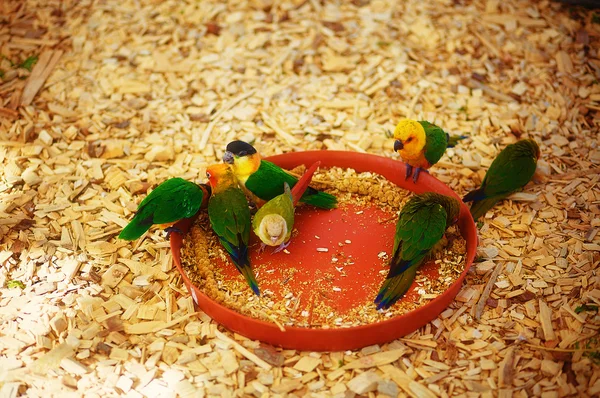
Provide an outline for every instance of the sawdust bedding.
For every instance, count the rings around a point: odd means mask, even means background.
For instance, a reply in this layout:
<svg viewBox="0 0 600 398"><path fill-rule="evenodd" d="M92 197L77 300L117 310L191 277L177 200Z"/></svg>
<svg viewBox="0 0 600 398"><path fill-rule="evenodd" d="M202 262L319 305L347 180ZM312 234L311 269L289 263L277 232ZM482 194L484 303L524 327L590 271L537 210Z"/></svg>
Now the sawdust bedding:
<svg viewBox="0 0 600 398"><path fill-rule="evenodd" d="M79 1L0 0L0 225L0 397L74 395L147 397L190 396L385 397L591 397L600 395L598 347L600 292L600 149L597 144L600 121L600 19L597 11L563 6L556 1L478 0L437 1L405 0L307 1L135 0ZM436 319L401 340L347 352L316 353L277 349L224 330L196 309L175 268L163 230L153 229L135 243L115 239L149 189L173 175L195 181L209 164L219 161L223 145L236 137L253 142L264 156L299 150L348 150L394 157L393 144L384 134L402 117L432 121L453 134L467 134L471 137L447 152L431 173L461 195L478 185L499 150L523 136L537 139L548 179L498 204L482 222L477 259L455 301Z"/></svg>
<svg viewBox="0 0 600 398"><path fill-rule="evenodd" d="M188 277L210 298L244 315L274 323L283 330L287 326L318 328L350 327L370 324L404 314L425 304L446 290L456 279L465 267L466 243L455 226L450 227L446 235L437 249L428 267L421 267L417 275L415 292L411 291L401 300L385 311L377 311L373 300L387 273L393 240L389 242L389 255L381 251L378 256L371 259L373 266L381 268L365 300L350 310L340 313L328 303L342 290L336 287L326 298L320 297L314 303L314 288L303 286L300 291L289 288L287 283L297 270L292 268L282 272L284 277L280 282L283 288L279 293L265 288L260 298L254 295L240 274L233 278L224 274L222 270L223 261L230 261L212 230L206 214L201 214L185 237L182 252L182 265ZM315 174L312 186L335 195L343 212L348 205L375 206L385 211L393 217L378 222L397 223L397 214L413 193L397 186L378 174L369 172L357 173L353 170L335 167L330 169L321 169ZM271 277L272 267L281 267L276 258L252 265L260 287ZM344 276L343 269L346 263L340 261L339 273L317 272L310 285L319 286L327 281L335 284L335 280ZM292 241L303 239L296 229L292 236ZM290 171L297 175L303 173L303 166ZM319 267L323 264L312 264L310 268ZM250 250L258 249L255 244ZM335 228L345 228L338 224ZM303 250L297 246L294 250ZM285 256L286 249L280 256Z"/></svg>

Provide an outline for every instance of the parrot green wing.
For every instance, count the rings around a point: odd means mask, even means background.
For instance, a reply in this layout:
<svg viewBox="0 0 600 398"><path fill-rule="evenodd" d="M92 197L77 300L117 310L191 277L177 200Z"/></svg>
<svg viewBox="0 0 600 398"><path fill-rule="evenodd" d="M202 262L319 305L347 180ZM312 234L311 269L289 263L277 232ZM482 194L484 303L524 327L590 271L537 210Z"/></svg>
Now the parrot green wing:
<svg viewBox="0 0 600 398"><path fill-rule="evenodd" d="M265 160L261 160L261 163L257 171L248 178L245 184L246 188L259 198L268 201L283 193L284 182L293 187L297 181L297 178L287 173L282 169L274 164Z"/></svg>
<svg viewBox="0 0 600 398"><path fill-rule="evenodd" d="M250 234L251 223L250 219L251 217L247 200L242 190L236 186L212 195L208 205L208 212L211 226L239 272L243 275L249 285L256 295L260 295L260 293L256 279L250 264L248 249L248 245Z"/></svg>
<svg viewBox="0 0 600 398"><path fill-rule="evenodd" d="M164 224L173 222L194 216L199 210L203 201L205 192L199 185L180 178L172 178L162 183L153 190L140 204L134 217L131 221L123 230L118 237L127 240L136 240L154 224Z"/></svg>
<svg viewBox="0 0 600 398"><path fill-rule="evenodd" d="M204 191L197 184L183 180L183 183L177 188L169 192L164 194L163 198L154 215L154 223L159 224L172 222L184 218L189 218L196 214L200 208L204 198Z"/></svg>
<svg viewBox="0 0 600 398"><path fill-rule="evenodd" d="M246 197L240 189L235 186L212 196L209 202L208 208L208 212L212 228L219 238L234 246L248 245L250 230L250 213Z"/></svg>
<svg viewBox="0 0 600 398"><path fill-rule="evenodd" d="M425 130L426 136L426 141L424 157L432 165L436 164L444 154L448 145L448 135L439 127L426 121L419 121Z"/></svg>
<svg viewBox="0 0 600 398"><path fill-rule="evenodd" d="M261 159L261 163L257 171L255 172L246 180L245 185L247 189L262 200L268 201L284 192L284 183L286 183L292 188L297 183L298 179L284 171L281 167L267 161ZM300 201L318 207L328 209L336 207L337 199L332 195L309 187L303 195Z"/></svg>
<svg viewBox="0 0 600 398"><path fill-rule="evenodd" d="M482 216L500 200L508 196L512 193L524 187L531 180L536 170L538 160L527 143L518 142L510 145L500 152L489 168L483 181L480 188L469 193L462 199L466 202L473 201L470 211L475 220Z"/></svg>
<svg viewBox="0 0 600 398"><path fill-rule="evenodd" d="M400 258L401 262L408 262L412 265L420 262L443 236L446 228L447 215L446 211L440 204L434 203L424 203L416 206L412 206L407 213L401 214L399 224L396 232L402 245ZM397 267L397 270L389 269L392 275L403 272L409 265L407 264L402 267ZM395 264L391 264L393 269Z"/></svg>
<svg viewBox="0 0 600 398"><path fill-rule="evenodd" d="M530 156L520 156L512 151L510 147L506 150L501 152L491 165L482 183L483 190L485 197L491 197L501 195L507 195L523 187L530 181L536 170L537 162L535 158Z"/></svg>
<svg viewBox="0 0 600 398"><path fill-rule="evenodd" d="M166 180L153 189L150 194L145 197L139 205L138 209L142 207L156 198L162 196L178 189L182 186L189 182L179 177L175 177Z"/></svg>
<svg viewBox="0 0 600 398"><path fill-rule="evenodd" d="M417 268L435 245L442 238L447 226L447 212L440 204L429 202L424 202L418 197L413 197L401 211L397 225L394 247L394 253L391 261L390 270L375 300L378 309L387 308L400 299L409 289L416 275Z"/></svg>

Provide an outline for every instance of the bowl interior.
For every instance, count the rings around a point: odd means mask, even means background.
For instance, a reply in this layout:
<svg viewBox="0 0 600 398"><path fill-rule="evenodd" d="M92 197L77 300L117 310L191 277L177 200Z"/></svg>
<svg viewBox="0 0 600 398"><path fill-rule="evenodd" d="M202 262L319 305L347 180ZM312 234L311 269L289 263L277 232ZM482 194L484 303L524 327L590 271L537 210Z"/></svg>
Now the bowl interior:
<svg viewBox="0 0 600 398"><path fill-rule="evenodd" d="M275 297L282 297L290 291L301 294L301 310L309 314L308 322L318 326L326 314L316 309L326 304L327 311L341 314L374 298L381 282L380 271L386 270L387 259L379 253L391 254L395 229L395 214L370 206L349 205L329 212L306 206L298 208L295 227L300 231L292 240L288 248L289 254L283 253L272 254L270 248L259 254L257 237L251 241L251 260L262 290L270 290ZM373 344L380 344L398 338L415 330L436 317L455 297L474 257L477 243L476 227L467 208L463 202L459 219L460 232L467 242L466 266L460 276L443 294L412 311L388 320L360 326L333 329L286 327L283 332L275 324L254 319L231 310L211 300L189 281L180 264L181 235L171 234L171 245L175 263L199 307L220 324L247 337L287 348L320 351L329 351L354 349ZM380 174L399 186L417 193L433 191L459 198L456 194L441 182L427 174L422 173L417 184L404 179L405 168L401 162L374 155L333 151L312 151L283 154L266 159L288 170L302 164L307 166L320 159L322 167L350 167L358 172L369 171ZM237 272L230 262L218 264L228 277L237 278ZM423 268L428 277L436 278L436 266L429 265ZM187 231L192 223L185 219L178 226L183 231ZM414 286L402 300L413 300ZM340 261L347 262L344 267L339 267Z"/></svg>

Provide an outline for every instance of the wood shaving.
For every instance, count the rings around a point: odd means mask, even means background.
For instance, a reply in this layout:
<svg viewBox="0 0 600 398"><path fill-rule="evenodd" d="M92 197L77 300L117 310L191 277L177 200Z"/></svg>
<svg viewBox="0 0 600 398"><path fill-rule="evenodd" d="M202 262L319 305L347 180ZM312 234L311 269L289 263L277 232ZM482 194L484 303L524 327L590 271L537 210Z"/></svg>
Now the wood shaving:
<svg viewBox="0 0 600 398"><path fill-rule="evenodd" d="M292 1L76 1L0 0L0 396L66 396L80 390L95 396L309 396L384 395L398 391L403 396L597 396L600 392L600 372L594 356L600 319L596 311L581 309L600 305L600 213L598 128L600 124L600 29L597 12L552 1L421 1L359 0L342 2ZM380 346L380 353L406 351L392 363L361 370L342 367L373 353L314 353L275 349L224 330L196 309L175 268L163 231L154 227L135 243L115 239L148 191L171 176L201 182L207 165L219 161L226 143L236 138L251 142L265 156L293 151L322 149L362 151L398 159L385 132L406 116L437 123L452 135L466 134L470 137L448 152L430 172L460 195L478 186L498 151L521 137L533 137L541 146L545 182L526 186L527 201L502 200L481 222L479 257L456 300L435 320L405 338ZM485 276L500 263L502 267L478 321L471 315L488 281ZM268 363L275 363L271 369L261 367L217 331ZM303 356L321 360L311 372L314 361L294 369ZM21 67L36 56L40 66ZM43 365L41 374L33 372L35 363Z"/></svg>

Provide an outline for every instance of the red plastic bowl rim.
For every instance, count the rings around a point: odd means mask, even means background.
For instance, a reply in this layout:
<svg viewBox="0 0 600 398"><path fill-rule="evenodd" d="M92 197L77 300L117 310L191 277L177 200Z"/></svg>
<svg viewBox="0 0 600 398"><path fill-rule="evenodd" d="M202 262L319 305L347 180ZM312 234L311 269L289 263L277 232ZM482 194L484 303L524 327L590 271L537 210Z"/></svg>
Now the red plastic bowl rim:
<svg viewBox="0 0 600 398"><path fill-rule="evenodd" d="M390 319L370 324L341 328L315 329L292 326L285 326L286 331L305 332L309 331L316 336L336 335L342 331L346 332L353 331L358 332L375 326L379 327L392 326L400 320L409 314L413 316L421 314L425 315L432 309L443 301L447 302L444 307L445 308L452 302L459 290L450 297L457 284L462 284L470 267L474 260L476 249L467 237L469 233L476 237L475 246L477 245L477 229L468 209L457 194L444 184L426 173L422 173L419 177L419 182L415 187L424 179L433 179L446 188L444 194L453 196L460 200L461 208L459 219L459 224L463 224L460 228L460 232L467 244L465 267L458 278L442 293L437 297L413 310L402 315L390 317ZM170 244L175 264L179 271L195 302L199 303L197 295L210 302L222 311L247 323L250 328L254 325L272 328L274 333L284 333L275 324L250 317L228 308L218 303L207 296L197 287L193 283L187 276L181 265L180 258L180 251L183 239L180 234L173 232L171 236ZM368 160L374 158L385 159L397 163L399 173L405 173L405 167L403 163L392 159L372 154L346 151L312 151L294 152L263 158L277 164L287 157L300 154L307 156L316 155L321 155L325 157L329 155L341 155L356 158L356 163L360 164L361 159ZM177 224L178 228L186 234L189 230L193 220L182 220ZM425 189L411 190L416 192L432 191ZM433 319L438 316L443 310L434 315ZM463 228L471 229L471 231L463 231ZM466 222L460 222L466 216ZM297 162L296 165L300 165L304 162ZM332 167L323 164L322 167Z"/></svg>

